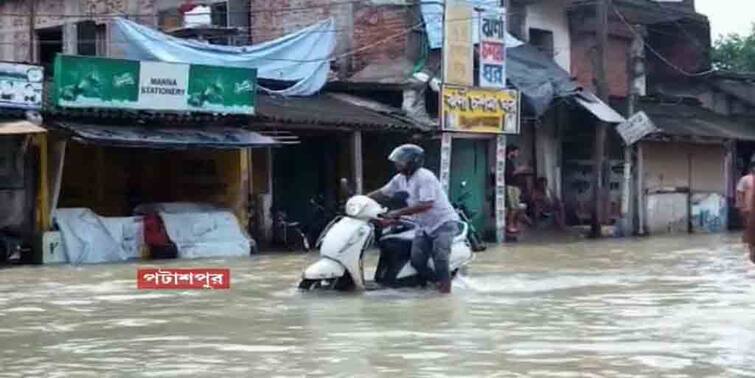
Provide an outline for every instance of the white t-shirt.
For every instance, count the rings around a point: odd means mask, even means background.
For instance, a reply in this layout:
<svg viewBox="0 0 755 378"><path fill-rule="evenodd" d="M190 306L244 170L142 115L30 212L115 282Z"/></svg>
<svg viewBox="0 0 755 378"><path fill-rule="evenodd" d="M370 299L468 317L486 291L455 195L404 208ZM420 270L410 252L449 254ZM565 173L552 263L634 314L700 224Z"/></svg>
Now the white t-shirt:
<svg viewBox="0 0 755 378"><path fill-rule="evenodd" d="M459 221L458 215L450 203L446 194L443 190L442 185L432 172L424 168L419 168L412 176L408 177L402 174L395 175L380 191L383 195L391 197L398 192L408 192L407 203L409 207L414 206L421 202L433 202L432 208L424 212L415 215L416 220L422 231L429 233L434 231L443 224L449 221Z"/></svg>

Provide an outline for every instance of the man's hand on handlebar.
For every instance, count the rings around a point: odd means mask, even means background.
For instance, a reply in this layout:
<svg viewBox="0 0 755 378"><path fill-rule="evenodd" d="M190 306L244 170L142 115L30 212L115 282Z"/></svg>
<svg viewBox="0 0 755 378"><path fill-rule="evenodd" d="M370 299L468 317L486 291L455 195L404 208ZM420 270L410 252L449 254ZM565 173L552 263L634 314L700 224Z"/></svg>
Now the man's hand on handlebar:
<svg viewBox="0 0 755 378"><path fill-rule="evenodd" d="M400 219L402 217L402 213L398 210L392 210L383 215L383 218L390 219L396 221Z"/></svg>
<svg viewBox="0 0 755 378"><path fill-rule="evenodd" d="M382 215L375 221L377 225L384 228L385 227L400 225L411 225L416 226L416 221L413 217L404 215L399 211L393 211Z"/></svg>
<svg viewBox="0 0 755 378"><path fill-rule="evenodd" d="M377 219L377 223L382 227L387 227L395 224L399 222L402 216L398 211L390 211L381 215L379 219Z"/></svg>
<svg viewBox="0 0 755 378"><path fill-rule="evenodd" d="M380 218L374 221L381 228L385 228L393 225L397 223L397 220L388 218Z"/></svg>

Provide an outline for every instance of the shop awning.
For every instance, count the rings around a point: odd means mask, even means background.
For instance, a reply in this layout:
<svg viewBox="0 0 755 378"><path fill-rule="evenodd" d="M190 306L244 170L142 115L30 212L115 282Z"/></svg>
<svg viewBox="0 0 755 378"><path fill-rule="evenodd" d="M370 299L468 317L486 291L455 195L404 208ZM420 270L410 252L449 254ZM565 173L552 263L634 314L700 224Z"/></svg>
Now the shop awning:
<svg viewBox="0 0 755 378"><path fill-rule="evenodd" d="M574 97L576 102L595 116L602 121L609 123L621 123L626 120L624 117L595 95L590 92L583 91Z"/></svg>
<svg viewBox="0 0 755 378"><path fill-rule="evenodd" d="M35 124L29 121L23 120L14 121L0 122L0 135L11 135L26 134L43 133L47 131L46 129Z"/></svg>
<svg viewBox="0 0 755 378"><path fill-rule="evenodd" d="M376 103L363 98L356 102L356 96L341 96L334 94L323 93L307 97L284 97L264 95L258 95L256 109L256 117L261 121L273 122L285 125L292 128L306 128L313 127L338 128L364 130L427 131L431 129L431 125L425 125L410 119L399 110L384 105L379 107L368 105Z"/></svg>
<svg viewBox="0 0 755 378"><path fill-rule="evenodd" d="M271 147L281 144L273 138L239 128L214 127L202 128L166 128L144 127L130 127L106 125L95 125L61 122L56 124L58 128L73 133L72 139L85 143L118 147L126 147L164 149L199 149L203 148L222 149L231 149L257 147Z"/></svg>
<svg viewBox="0 0 755 378"><path fill-rule="evenodd" d="M507 48L507 79L515 87L520 90L524 98L536 115L543 115L555 98L574 98L575 102L594 115L600 120L611 123L622 123L626 119L601 100L591 92L581 87L571 76L567 71L562 68L550 57L536 47L526 43L522 43L516 47Z"/></svg>
<svg viewBox="0 0 755 378"><path fill-rule="evenodd" d="M718 114L704 108L700 105L679 101L673 103L655 102L643 102L639 105L641 109L645 111L653 122L660 130L661 134L673 136L696 137L755 141L755 130L752 120L734 118Z"/></svg>

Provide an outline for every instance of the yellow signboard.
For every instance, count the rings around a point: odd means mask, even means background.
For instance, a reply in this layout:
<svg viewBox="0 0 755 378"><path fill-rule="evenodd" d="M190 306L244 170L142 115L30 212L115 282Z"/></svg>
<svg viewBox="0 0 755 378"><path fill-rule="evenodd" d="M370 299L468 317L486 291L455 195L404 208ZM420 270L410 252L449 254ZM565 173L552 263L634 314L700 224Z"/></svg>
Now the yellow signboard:
<svg viewBox="0 0 755 378"><path fill-rule="evenodd" d="M474 10L470 3L466 2L449 1L446 5L446 10L444 24L444 29L443 64L444 82L459 85L473 85L474 77L474 51L472 21L474 13Z"/></svg>
<svg viewBox="0 0 755 378"><path fill-rule="evenodd" d="M520 101L519 92L515 90L489 89L454 86L447 85L442 88L441 99L441 126L444 131L478 133L519 134L519 121Z"/></svg>

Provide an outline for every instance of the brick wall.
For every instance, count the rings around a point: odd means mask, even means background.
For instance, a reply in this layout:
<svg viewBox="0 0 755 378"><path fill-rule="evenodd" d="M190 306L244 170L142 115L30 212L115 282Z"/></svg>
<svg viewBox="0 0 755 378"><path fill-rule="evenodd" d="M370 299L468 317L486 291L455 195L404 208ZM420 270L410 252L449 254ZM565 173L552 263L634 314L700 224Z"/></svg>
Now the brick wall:
<svg viewBox="0 0 755 378"><path fill-rule="evenodd" d="M617 97L627 97L629 92L628 71L628 60L631 41L625 38L619 37L609 37L607 56L608 55L607 74L610 96ZM582 33L572 37L572 55L571 64L572 74L581 85L595 92L593 59L595 44L595 38L593 34L586 34Z"/></svg>
<svg viewBox="0 0 755 378"><path fill-rule="evenodd" d="M344 18L351 8L350 4L333 5L327 6L333 0L251 0L250 5L250 24L253 43L257 43L270 40L303 28L321 20L331 17L342 23L338 26L343 27Z"/></svg>
<svg viewBox="0 0 755 378"><path fill-rule="evenodd" d="M251 29L253 42L257 43L273 39L331 17L335 20L337 37L336 53L341 54L349 51L362 49L350 59L341 63L349 64L347 71L356 72L370 62L390 62L404 56L409 42L408 34L389 38L413 25L411 8L401 5L372 5L360 3L334 4L332 0L251 0Z"/></svg>
<svg viewBox="0 0 755 378"><path fill-rule="evenodd" d="M355 10L354 19L353 49L365 48L354 56L352 63L352 69L357 72L369 63L384 63L391 62L404 57L409 46L409 33L401 33L411 27L411 14L409 8L398 6L386 6L380 7L364 6Z"/></svg>
<svg viewBox="0 0 755 378"><path fill-rule="evenodd" d="M647 28L648 34L644 40L669 61L687 72L700 72L709 68L710 31L707 21L691 19L665 23L656 23ZM572 74L585 87L594 89L594 75L593 58L595 46L595 19L589 11L575 12L570 15L570 33L572 37ZM629 88L628 66L631 42L635 35L618 19L612 18L609 25L608 68L607 66L610 95L617 97L627 97ZM646 70L649 90L656 83L678 80L681 76L677 71L648 51L646 51ZM687 10L691 10L694 2L688 1L676 5ZM643 0L632 0L641 4ZM643 17L633 15L639 19Z"/></svg>
<svg viewBox="0 0 755 378"><path fill-rule="evenodd" d="M334 5L332 0L250 0L250 26L253 43L267 41L298 30L322 20L332 17L336 21L337 44L336 53L341 54L348 51L361 50L340 64L348 64L346 71L351 72L359 71L369 63L384 63L396 61L404 56L410 45L410 34L395 36L419 21L419 13L404 5L372 5L363 3L338 1ZM131 18L141 23L152 25L156 23L156 0L37 0L37 12L39 16L35 18L35 29L61 26L67 22L77 22L89 19L106 23L112 19L107 17L96 17L97 14L137 14L141 16ZM24 0L0 1L0 14L16 14L24 16L2 16L0 27L0 60L11 61L29 61L29 19L28 2ZM62 14L92 14L96 16L76 18L56 16ZM118 47L112 45L110 51L117 53Z"/></svg>
<svg viewBox="0 0 755 378"><path fill-rule="evenodd" d="M0 60L7 61L24 62L29 61L29 51L30 45L28 40L29 32L29 18L21 16L14 16L20 14L28 14L28 4L24 1L5 1L0 3L0 14L3 14L0 18L0 31L1 39L3 43L0 56ZM8 15L13 13L13 17Z"/></svg>
<svg viewBox="0 0 755 378"><path fill-rule="evenodd" d="M709 26L705 23L681 22L655 25L649 30L647 42L667 60L680 69L689 73L695 73L705 71L710 68L710 61L709 56L711 43ZM653 54L647 54L647 68L650 84L678 81L682 75L677 70L661 60Z"/></svg>
<svg viewBox="0 0 755 378"><path fill-rule="evenodd" d="M155 25L155 0L36 0L35 6L36 14L34 25L35 29L55 27L61 26L66 23L74 23L86 20L93 20L99 23L109 23L113 17L97 17L97 15L127 14L131 15L135 14L142 15L131 19L150 25ZM0 48L0 60L21 62L29 60L29 48L33 48L29 40L29 3L25 0L0 1L0 40L3 44ZM69 17L72 15L83 15L80 17Z"/></svg>

